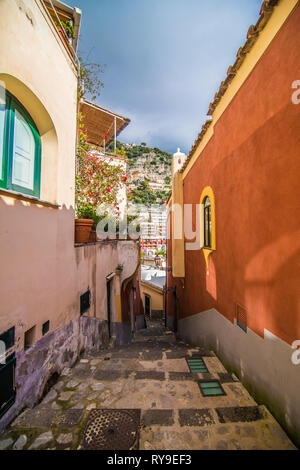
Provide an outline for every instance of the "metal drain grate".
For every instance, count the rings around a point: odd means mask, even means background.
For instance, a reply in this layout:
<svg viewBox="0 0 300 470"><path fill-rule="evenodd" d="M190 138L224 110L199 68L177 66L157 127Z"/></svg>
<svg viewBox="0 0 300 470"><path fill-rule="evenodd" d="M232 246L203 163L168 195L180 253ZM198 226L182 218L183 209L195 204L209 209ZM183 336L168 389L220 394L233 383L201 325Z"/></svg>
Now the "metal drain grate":
<svg viewBox="0 0 300 470"><path fill-rule="evenodd" d="M222 395L226 395L226 394L219 381L215 380L211 380L209 381L198 381L198 384L201 392L204 397L218 396Z"/></svg>
<svg viewBox="0 0 300 470"><path fill-rule="evenodd" d="M139 440L140 410L124 410L94 409L90 413L83 435L82 444L81 443L83 449L92 450L138 450Z"/></svg>
<svg viewBox="0 0 300 470"><path fill-rule="evenodd" d="M201 358L186 358L187 363L189 367L191 373L208 373L208 370L203 359Z"/></svg>

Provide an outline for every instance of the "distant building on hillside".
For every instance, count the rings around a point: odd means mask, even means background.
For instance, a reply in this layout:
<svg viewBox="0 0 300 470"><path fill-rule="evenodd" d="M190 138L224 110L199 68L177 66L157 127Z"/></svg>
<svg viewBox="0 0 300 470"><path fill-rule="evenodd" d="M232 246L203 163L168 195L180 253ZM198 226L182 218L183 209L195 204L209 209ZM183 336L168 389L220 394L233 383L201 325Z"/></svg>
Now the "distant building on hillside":
<svg viewBox="0 0 300 470"><path fill-rule="evenodd" d="M166 251L167 225L166 226L167 216L166 207L163 205L152 205L145 216L148 215L148 219L141 223L141 249L144 254L144 258L145 262L147 259L154 260L157 251Z"/></svg>

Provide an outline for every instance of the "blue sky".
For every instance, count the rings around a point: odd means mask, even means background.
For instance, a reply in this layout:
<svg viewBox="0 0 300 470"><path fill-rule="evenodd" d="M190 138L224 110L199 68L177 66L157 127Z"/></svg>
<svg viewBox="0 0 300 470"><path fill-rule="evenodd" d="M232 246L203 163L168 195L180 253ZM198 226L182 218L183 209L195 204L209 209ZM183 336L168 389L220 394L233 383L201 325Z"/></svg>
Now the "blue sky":
<svg viewBox="0 0 300 470"><path fill-rule="evenodd" d="M79 7L82 11L82 18L79 47L79 55L88 56L91 61L107 65L101 77L104 87L96 102L100 105L132 119L130 125L118 136L121 142L145 142L150 146L174 153L178 147L188 153L205 120L209 104L222 81L225 77L228 66L234 62L237 50L245 41L248 27L258 19L261 0L65 0L69 5Z"/></svg>

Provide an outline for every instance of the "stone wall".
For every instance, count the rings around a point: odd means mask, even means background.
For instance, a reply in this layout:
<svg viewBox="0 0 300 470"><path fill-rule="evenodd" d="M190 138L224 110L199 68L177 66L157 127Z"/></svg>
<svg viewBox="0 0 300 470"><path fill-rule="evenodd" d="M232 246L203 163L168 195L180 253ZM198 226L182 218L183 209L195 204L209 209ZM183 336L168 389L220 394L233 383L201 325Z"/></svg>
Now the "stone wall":
<svg viewBox="0 0 300 470"><path fill-rule="evenodd" d="M107 322L96 318L84 317L80 317L79 319L72 321L63 327L56 330L41 338L34 346L27 350L19 351L16 355L16 368L15 381L17 390L15 403L0 420L0 431L25 407L31 408L39 402L42 397L48 382L52 377L60 375L65 367L69 368L73 366L83 352L92 354L108 346L109 340Z"/></svg>

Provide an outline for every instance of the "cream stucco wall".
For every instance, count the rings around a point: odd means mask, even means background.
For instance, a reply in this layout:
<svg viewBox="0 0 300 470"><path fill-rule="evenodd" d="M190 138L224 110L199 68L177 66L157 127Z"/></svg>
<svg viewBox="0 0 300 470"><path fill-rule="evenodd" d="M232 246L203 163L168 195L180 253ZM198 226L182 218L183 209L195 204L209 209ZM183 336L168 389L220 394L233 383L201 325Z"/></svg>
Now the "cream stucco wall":
<svg viewBox="0 0 300 470"><path fill-rule="evenodd" d="M65 48L47 12L40 0L1 0L0 5L0 84L17 98L27 110L35 122L41 136L42 147L41 186L40 199L61 205L60 209L46 207L0 193L0 238L1 278L0 333L12 326L16 326L17 349L23 347L24 331L36 324L37 338L40 336L41 324L50 319L51 329L66 323L74 317L75 305L74 291L75 287L74 253L74 188L77 98L77 73L75 64ZM71 267L66 272L66 266Z"/></svg>
<svg viewBox="0 0 300 470"><path fill-rule="evenodd" d="M40 132L42 143L41 199L60 204L64 204L68 207L74 204L74 178L76 127L77 95L77 73L75 64L69 55L40 0L1 0L0 5L0 84L18 98L34 120Z"/></svg>
<svg viewBox="0 0 300 470"><path fill-rule="evenodd" d="M77 358L81 347L101 347L108 341L106 276L112 275L111 308L111 323L122 322L120 293L122 281L136 272L139 256L139 248L136 242L109 240L81 246L74 245L74 195L77 95L77 73L75 64L63 44L40 0L0 0L0 84L14 95L22 103L34 120L41 136L42 148L41 192L39 200L0 189L0 334L15 326L15 345L5 354L16 353L16 401L0 420L0 428L6 425L25 404L32 406L43 389L44 383L55 369L59 374L63 367L72 365ZM80 295L89 289L91 293L91 306L80 318ZM24 351L24 333L34 327L35 333L32 346ZM125 264L121 277L113 274L117 264ZM50 331L42 337L42 324L50 320ZM121 327L116 333L122 334Z"/></svg>
<svg viewBox="0 0 300 470"><path fill-rule="evenodd" d="M52 331L80 317L80 296L90 287L91 293L91 308L86 315L103 320L107 320L106 287L106 277L115 271L117 264L125 264L121 277L121 282L134 273L138 262L138 247L135 241L122 241L112 240L99 242L95 244L74 247L74 216L73 209L55 209L3 196L0 200L0 256L1 260L0 281L0 334L15 325L16 329L16 352L24 347L24 332L36 325L36 341L42 336L42 323L50 319L50 330ZM114 300L120 289L113 279L112 306L112 321L118 321L117 308Z"/></svg>
<svg viewBox="0 0 300 470"><path fill-rule="evenodd" d="M140 283L141 295L143 303L144 309L145 307L145 294L149 295L151 299L150 304L151 311L154 310L158 311L162 311L164 308L164 301L163 290L156 287L146 282L141 281Z"/></svg>

